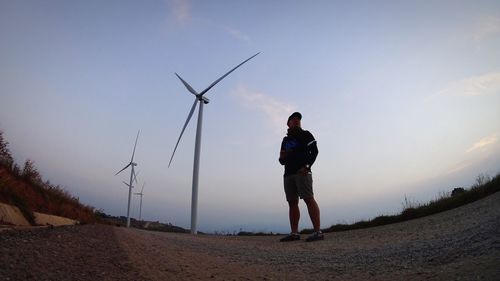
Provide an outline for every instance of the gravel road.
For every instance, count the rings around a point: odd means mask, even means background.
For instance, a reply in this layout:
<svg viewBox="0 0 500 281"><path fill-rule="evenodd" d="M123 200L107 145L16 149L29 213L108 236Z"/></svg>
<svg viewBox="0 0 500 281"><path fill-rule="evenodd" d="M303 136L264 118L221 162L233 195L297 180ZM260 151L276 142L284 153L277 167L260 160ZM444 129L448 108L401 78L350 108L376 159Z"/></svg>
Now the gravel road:
<svg viewBox="0 0 500 281"><path fill-rule="evenodd" d="M459 208L431 216L406 222L367 229L325 234L325 240L311 243L300 241L285 243L278 242L279 237L246 237L178 234L155 232L98 225L91 225L21 230L0 231L0 280L500 280L500 192L486 198Z"/></svg>

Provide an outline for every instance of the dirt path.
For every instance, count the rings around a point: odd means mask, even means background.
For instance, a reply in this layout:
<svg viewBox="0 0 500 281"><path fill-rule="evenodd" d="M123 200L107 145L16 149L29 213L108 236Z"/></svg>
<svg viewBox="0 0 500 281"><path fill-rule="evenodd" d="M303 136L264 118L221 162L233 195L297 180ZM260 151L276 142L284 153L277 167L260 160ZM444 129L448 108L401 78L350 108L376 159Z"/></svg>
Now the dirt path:
<svg viewBox="0 0 500 281"><path fill-rule="evenodd" d="M402 223L367 229L327 234L324 241L309 243L301 241L280 244L277 237L227 237L203 235L193 236L185 234L162 233L94 225L31 230L0 232L0 280L500 280L500 198L500 192L484 199L468 205L432 216Z"/></svg>

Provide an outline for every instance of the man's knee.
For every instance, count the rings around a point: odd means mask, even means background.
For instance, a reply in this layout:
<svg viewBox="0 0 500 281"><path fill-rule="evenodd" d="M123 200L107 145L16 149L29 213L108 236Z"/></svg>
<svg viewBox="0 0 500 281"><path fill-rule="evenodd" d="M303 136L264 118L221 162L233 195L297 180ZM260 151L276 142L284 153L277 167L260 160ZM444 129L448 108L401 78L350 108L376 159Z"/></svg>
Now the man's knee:
<svg viewBox="0 0 500 281"><path fill-rule="evenodd" d="M300 200L289 200L288 203L291 208L294 207L298 207L299 201Z"/></svg>
<svg viewBox="0 0 500 281"><path fill-rule="evenodd" d="M316 202L314 198L315 197L310 197L302 199L304 200L304 201L307 205L311 204L315 204Z"/></svg>

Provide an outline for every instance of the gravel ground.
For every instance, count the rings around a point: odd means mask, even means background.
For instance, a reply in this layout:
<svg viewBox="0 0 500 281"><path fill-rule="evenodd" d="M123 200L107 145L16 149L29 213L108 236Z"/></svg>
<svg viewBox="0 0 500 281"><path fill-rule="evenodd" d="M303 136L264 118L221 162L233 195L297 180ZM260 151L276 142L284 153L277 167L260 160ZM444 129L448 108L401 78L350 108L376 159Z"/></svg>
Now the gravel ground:
<svg viewBox="0 0 500 281"><path fill-rule="evenodd" d="M245 237L177 234L154 232L98 225L92 225L23 230L0 231L0 280L500 280L500 192L486 198L459 208L431 216L406 222L367 229L325 234L325 240L312 243L300 241L285 243L278 242L279 237Z"/></svg>

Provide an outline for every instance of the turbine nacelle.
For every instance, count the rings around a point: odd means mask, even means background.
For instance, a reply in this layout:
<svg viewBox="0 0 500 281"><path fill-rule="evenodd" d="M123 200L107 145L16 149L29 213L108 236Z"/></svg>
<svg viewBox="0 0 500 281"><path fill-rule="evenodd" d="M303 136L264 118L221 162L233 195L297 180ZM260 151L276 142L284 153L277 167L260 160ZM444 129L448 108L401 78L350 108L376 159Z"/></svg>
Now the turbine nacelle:
<svg viewBox="0 0 500 281"><path fill-rule="evenodd" d="M210 101L209 99L202 95L199 95L197 99L200 101L203 101L204 104L208 104Z"/></svg>

